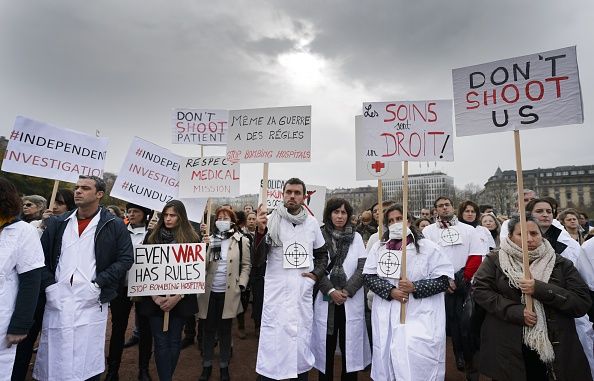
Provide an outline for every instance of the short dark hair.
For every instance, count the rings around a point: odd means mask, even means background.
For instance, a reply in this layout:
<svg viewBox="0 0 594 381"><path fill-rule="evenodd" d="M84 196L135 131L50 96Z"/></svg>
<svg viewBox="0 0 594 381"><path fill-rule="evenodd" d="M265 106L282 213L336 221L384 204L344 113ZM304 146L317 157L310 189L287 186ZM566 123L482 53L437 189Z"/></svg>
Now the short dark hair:
<svg viewBox="0 0 594 381"><path fill-rule="evenodd" d="M434 208L437 208L437 204L439 200L448 200L453 207L453 204L452 199L446 196L440 196L435 200L433 204Z"/></svg>
<svg viewBox="0 0 594 381"><path fill-rule="evenodd" d="M74 202L74 195L72 190L62 188L57 191L56 199L57 201L60 197L68 209L66 210L72 210L76 208L76 206Z"/></svg>
<svg viewBox="0 0 594 381"><path fill-rule="evenodd" d="M13 183L3 177L0 177L0 216L6 218L10 218L18 216L22 210L22 201L20 197L16 188Z"/></svg>
<svg viewBox="0 0 594 381"><path fill-rule="evenodd" d="M536 198L527 203L525 208L527 212L532 212L534 208L536 203L544 202L550 205L553 212L555 211L555 206L549 199L545 198Z"/></svg>
<svg viewBox="0 0 594 381"><path fill-rule="evenodd" d="M82 179L89 179L94 181L95 185L96 191L101 191L105 193L106 191L106 185L105 181L101 178L97 176L93 176L79 175L79 180Z"/></svg>
<svg viewBox="0 0 594 381"><path fill-rule="evenodd" d="M460 220L462 219L462 215L465 210L467 206L471 206L474 210L476 215L475 218L476 219L472 222L478 222L480 216L479 207L475 202L468 200L464 200L466 201L461 202L458 209L458 219Z"/></svg>
<svg viewBox="0 0 594 381"><path fill-rule="evenodd" d="M520 221L520 217L519 215L515 215L510 218L508 225L508 236L510 237L512 236L516 226ZM542 230L538 224L537 220L533 217L529 215L527 215L525 219L526 222L534 222L537 226L542 235Z"/></svg>
<svg viewBox="0 0 594 381"><path fill-rule="evenodd" d="M347 200L343 198L332 198L327 201L323 214L323 223L328 224L333 226L331 216L333 211L340 208L343 204L347 213L347 225L351 223L350 221L353 214L353 208Z"/></svg>
<svg viewBox="0 0 594 381"><path fill-rule="evenodd" d="M236 212L235 212L237 219L237 223L238 225L242 225L246 223L247 221L247 216L245 212L241 210Z"/></svg>
<svg viewBox="0 0 594 381"><path fill-rule="evenodd" d="M482 215L483 212L484 214L487 209L493 209L495 208L491 205L487 204L483 204L479 205L479 210Z"/></svg>
<svg viewBox="0 0 594 381"><path fill-rule="evenodd" d="M291 184L292 185L302 185L303 189L303 193L305 196L306 192L306 186L304 182L301 179L297 178L290 178L284 183L283 188L283 194L285 190L287 185Z"/></svg>

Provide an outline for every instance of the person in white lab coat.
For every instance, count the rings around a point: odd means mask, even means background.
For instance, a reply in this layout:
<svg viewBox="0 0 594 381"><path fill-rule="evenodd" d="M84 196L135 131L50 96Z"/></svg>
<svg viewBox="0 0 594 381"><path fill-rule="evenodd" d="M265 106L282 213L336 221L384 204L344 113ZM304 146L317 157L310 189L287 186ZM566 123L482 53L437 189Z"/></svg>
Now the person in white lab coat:
<svg viewBox="0 0 594 381"><path fill-rule="evenodd" d="M16 344L25 339L29 330L33 324L33 317L39 293L39 288L44 260L43 253L36 229L32 226L18 218L21 211L22 202L14 185L5 178L0 177L0 325L0 380L10 380L16 351Z"/></svg>
<svg viewBox="0 0 594 381"><path fill-rule="evenodd" d="M50 217L46 222L46 228L41 239L46 264L42 286L45 291L45 306L40 343L32 377L38 380L58 380L65 381L98 380L105 368L104 353L108 303L116 297L118 286L133 262L133 251L130 236L122 220L114 216L98 205L105 192L105 182L97 176L80 176L75 187L74 198L77 209L57 217Z"/></svg>
<svg viewBox="0 0 594 381"><path fill-rule="evenodd" d="M397 380L442 381L445 377L445 351L446 347L445 326L446 322L444 298L443 293L449 288L449 280L454 274L454 269L448 258L438 245L422 237L415 228L410 228L412 219L410 215L406 222L408 227L406 239L403 239L403 214L401 205L393 205L385 211L385 220L389 227L380 241L375 243L368 255L363 272L366 286L376 295L373 300L372 309L373 353L371 376L376 381ZM406 279L401 279L402 244L406 244ZM406 303L406 317L405 324L400 323L401 307Z"/></svg>
<svg viewBox="0 0 594 381"><path fill-rule="evenodd" d="M364 293L362 272L366 256L366 252L361 235L355 231L355 227L350 222L353 211L352 206L344 198L333 198L327 201L324 212L322 232L330 255L330 262L326 271L328 275L321 278L318 291L314 296L314 324L312 332L312 348L315 358L315 366L319 371L319 380L334 380L334 361L337 341L338 341L342 358L342 368L341 381L357 380L357 372L365 368L371 361L371 351L365 323Z"/></svg>
<svg viewBox="0 0 594 381"><path fill-rule="evenodd" d="M307 372L315 365L311 345L311 329L313 322L313 313L312 302L314 284L325 274L328 258L325 242L316 219L310 215L303 206L306 190L305 184L300 179L292 178L285 182L283 190L283 205L279 205L268 217L263 206L258 209L258 226L256 234L255 263L263 262L263 258L267 258L262 318L256 370L262 380L295 378L299 380L307 380Z"/></svg>

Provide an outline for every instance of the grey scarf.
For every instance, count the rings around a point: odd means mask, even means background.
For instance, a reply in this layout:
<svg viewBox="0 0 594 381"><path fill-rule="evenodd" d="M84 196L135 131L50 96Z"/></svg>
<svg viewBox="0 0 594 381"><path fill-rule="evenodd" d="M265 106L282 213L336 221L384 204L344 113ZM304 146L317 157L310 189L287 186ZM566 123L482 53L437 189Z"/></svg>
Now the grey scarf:
<svg viewBox="0 0 594 381"><path fill-rule="evenodd" d="M344 260L345 260L350 246L354 238L354 231L351 225L345 227L344 231L337 230L330 224L325 224L322 230L330 255L333 266L330 273L330 280L334 287L338 289L343 289L346 285L347 281L347 277L343 267Z"/></svg>
<svg viewBox="0 0 594 381"><path fill-rule="evenodd" d="M282 247L282 243L279 236L280 230L280 225L281 219L286 219L291 223L297 225L304 223L307 218L307 213L302 206L300 210L296 216L288 212L287 208L283 205L280 205L270 214L267 226L268 226L268 237L269 237L271 246L278 247Z"/></svg>

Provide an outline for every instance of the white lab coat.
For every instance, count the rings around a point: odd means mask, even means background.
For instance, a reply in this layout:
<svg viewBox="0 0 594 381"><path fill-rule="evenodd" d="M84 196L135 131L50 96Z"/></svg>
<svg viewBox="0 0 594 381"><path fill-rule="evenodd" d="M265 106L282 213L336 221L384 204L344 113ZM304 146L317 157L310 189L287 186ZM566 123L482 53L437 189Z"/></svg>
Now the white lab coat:
<svg viewBox="0 0 594 381"><path fill-rule="evenodd" d="M268 255L265 279L263 309L256 367L256 373L274 379L283 379L296 378L298 374L308 371L313 367L314 357L311 348L311 332L313 321L313 311L312 300L314 281L308 277L304 277L300 274L313 270L313 249L322 247L325 243L318 222L315 218L308 216L305 222L296 226L281 218L280 239L283 243L290 243L296 240L305 245L309 258L309 264L307 268L283 269L283 247L272 247Z"/></svg>
<svg viewBox="0 0 594 381"><path fill-rule="evenodd" d="M365 319L364 290L362 286L353 297L348 297L344 305L346 318L345 332L346 372L354 372L364 369L371 361L371 352ZM326 369L326 346L328 311L328 301L324 301L324 296L319 290L314 303L314 323L312 331L312 348L315 359L314 367L324 373ZM343 266L347 279L351 277L357 268L358 260L367 256L362 238L359 233L355 233L354 239L350 246Z"/></svg>
<svg viewBox="0 0 594 381"><path fill-rule="evenodd" d="M443 229L436 223L426 226L422 232L425 238L430 240L440 246L442 252L448 257L454 268L454 272L456 272L465 266L469 255L478 255L485 256L490 251L485 251L485 247L481 242L478 231L472 226L459 222L451 227L456 230L460 236L460 243L448 245L443 243L441 236Z"/></svg>
<svg viewBox="0 0 594 381"><path fill-rule="evenodd" d="M17 346L13 345L8 349L6 340L7 329L14 311L19 285L18 275L44 266L44 255L37 231L34 227L24 221L19 221L4 228L0 233L0 359L0 381L10 380Z"/></svg>
<svg viewBox="0 0 594 381"><path fill-rule="evenodd" d="M56 283L46 287L46 303L38 352L32 378L43 380L82 381L103 372L105 368L104 351L108 305L99 303L100 289L91 284L95 277L96 265L94 246L94 236L100 216L100 212L95 216L81 235L78 235L78 223L74 212L70 217L63 236L61 254L55 274Z"/></svg>
<svg viewBox="0 0 594 381"><path fill-rule="evenodd" d="M405 324L400 324L400 316L401 302L394 300L388 301L375 295L373 302L372 311L373 353L371 379L378 381L404 380L435 381L443 381L445 377L446 326L444 294L440 293L426 298L416 299L411 295L407 303ZM407 276L410 281L436 278L445 275L453 279L454 271L453 267L438 245L427 239L420 239L418 253L413 243L407 245ZM377 274L377 262L386 246L377 241L368 255L363 274ZM397 280L384 278L394 285L397 285Z"/></svg>

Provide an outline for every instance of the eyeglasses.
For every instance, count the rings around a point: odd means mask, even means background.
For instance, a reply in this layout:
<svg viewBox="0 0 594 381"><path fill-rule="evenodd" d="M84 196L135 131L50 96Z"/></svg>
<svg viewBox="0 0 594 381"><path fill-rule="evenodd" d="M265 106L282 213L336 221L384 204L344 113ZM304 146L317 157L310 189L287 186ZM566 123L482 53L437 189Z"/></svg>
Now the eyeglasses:
<svg viewBox="0 0 594 381"><path fill-rule="evenodd" d="M452 205L449 203L443 203L441 204L437 204L436 207L439 208L449 207Z"/></svg>
<svg viewBox="0 0 594 381"><path fill-rule="evenodd" d="M30 203L27 203L23 204L23 207L27 207L28 208L33 206L36 204Z"/></svg>

